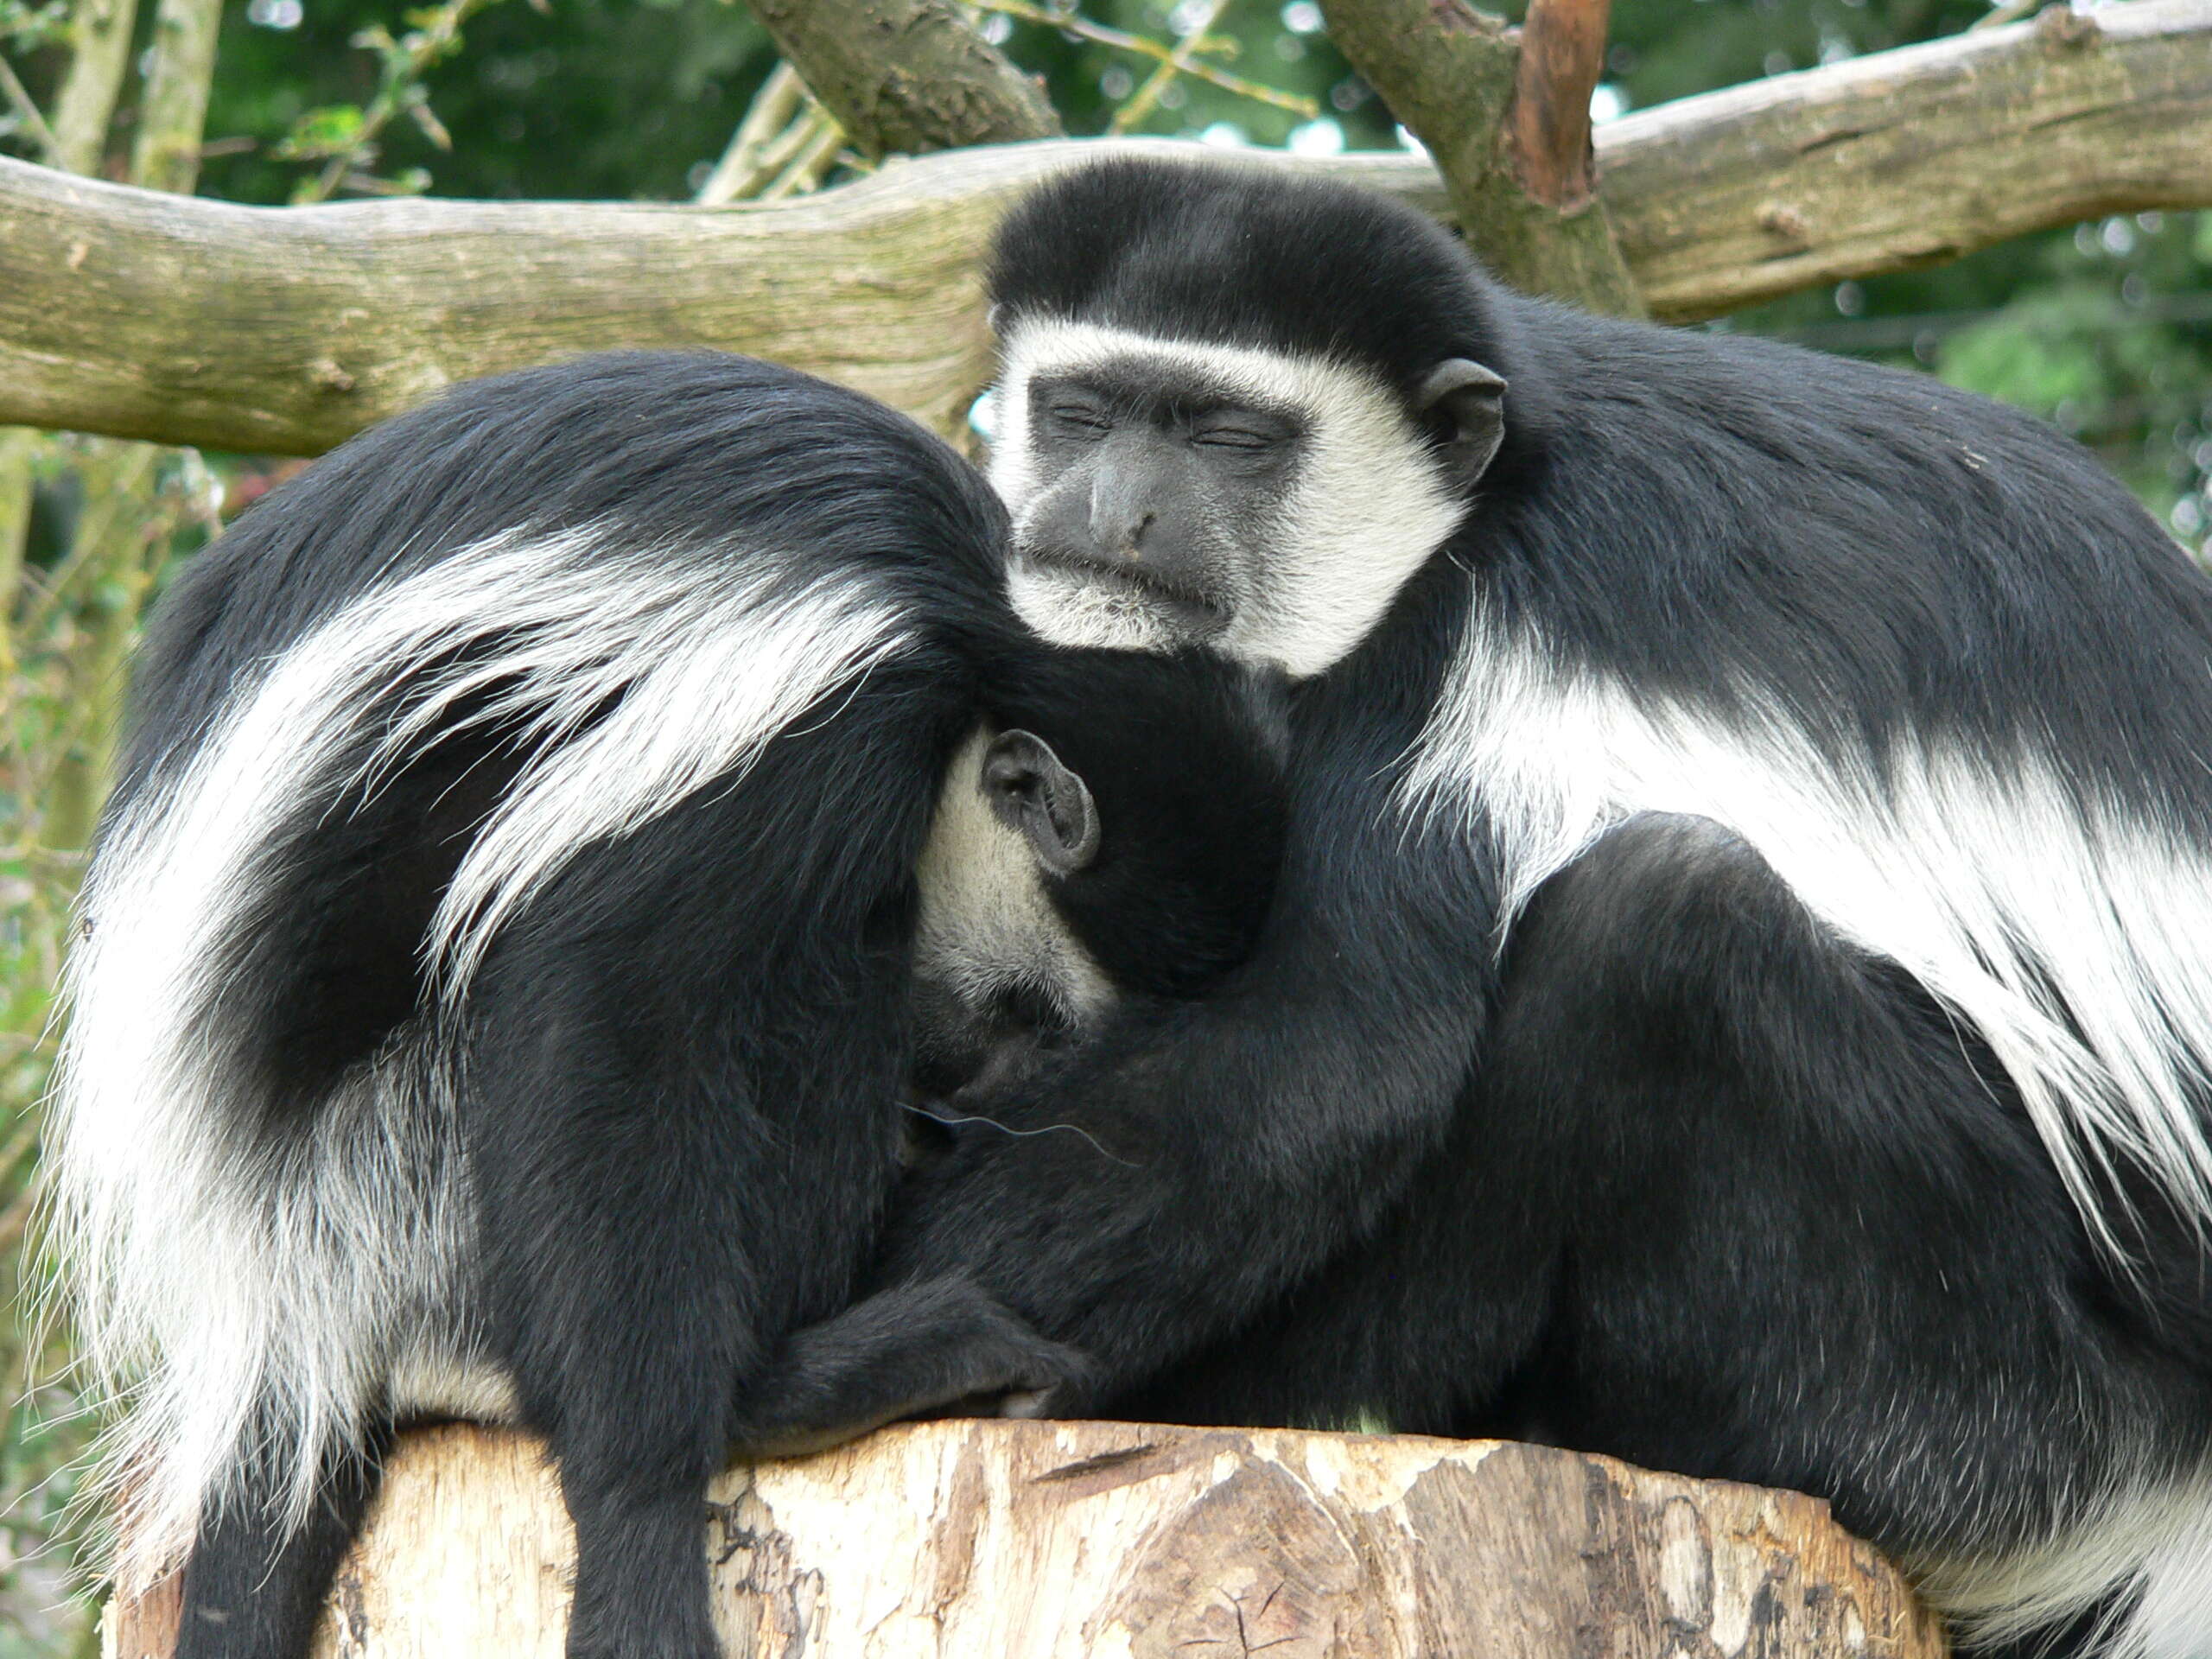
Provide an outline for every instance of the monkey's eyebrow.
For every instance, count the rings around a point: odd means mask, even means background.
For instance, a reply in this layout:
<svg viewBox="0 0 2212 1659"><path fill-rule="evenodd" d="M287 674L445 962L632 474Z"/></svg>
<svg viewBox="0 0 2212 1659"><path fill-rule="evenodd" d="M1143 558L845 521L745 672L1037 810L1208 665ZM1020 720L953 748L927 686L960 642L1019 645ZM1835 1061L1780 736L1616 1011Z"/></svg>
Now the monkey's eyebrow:
<svg viewBox="0 0 2212 1659"><path fill-rule="evenodd" d="M1081 387L1108 397L1149 404L1169 402L1204 413L1232 408L1294 424L1305 424L1308 412L1226 377L1208 373L1199 367L1164 355L1133 353L1040 371L1031 382L1033 389Z"/></svg>

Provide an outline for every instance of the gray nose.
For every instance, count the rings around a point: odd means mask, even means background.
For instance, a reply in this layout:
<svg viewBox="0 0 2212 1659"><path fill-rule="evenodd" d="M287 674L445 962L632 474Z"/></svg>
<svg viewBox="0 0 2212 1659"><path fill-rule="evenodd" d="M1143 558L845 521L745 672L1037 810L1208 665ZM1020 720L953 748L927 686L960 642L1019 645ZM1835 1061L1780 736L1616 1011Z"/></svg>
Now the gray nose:
<svg viewBox="0 0 2212 1659"><path fill-rule="evenodd" d="M1134 491L1116 487L1116 480L1103 477L1093 484L1090 529L1099 550L1135 560L1142 557L1142 542L1155 517Z"/></svg>

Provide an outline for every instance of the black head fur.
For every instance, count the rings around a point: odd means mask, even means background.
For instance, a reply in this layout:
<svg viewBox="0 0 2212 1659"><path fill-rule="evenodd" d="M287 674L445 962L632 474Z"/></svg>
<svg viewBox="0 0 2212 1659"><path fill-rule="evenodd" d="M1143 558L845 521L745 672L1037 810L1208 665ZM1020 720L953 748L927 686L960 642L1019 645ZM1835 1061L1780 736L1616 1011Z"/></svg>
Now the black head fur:
<svg viewBox="0 0 2212 1659"><path fill-rule="evenodd" d="M1036 189L1002 224L988 276L991 300L1011 319L1028 315L1079 320L1161 337L1202 340L1352 360L1376 368L1409 402L1439 362L1460 356L1487 363L1511 380L1514 370L1499 363L1487 280L1452 235L1419 213L1382 195L1257 167L1116 158L1071 171Z"/></svg>
<svg viewBox="0 0 2212 1659"><path fill-rule="evenodd" d="M1197 653L1163 658L1107 651L1071 651L1020 666L988 697L994 723L1036 732L1092 791L1102 830L1097 855L1084 868L1046 879L1046 889L1067 924L1118 988L1157 995L1191 996L1249 955L1268 916L1286 831L1285 729L1275 677Z"/></svg>

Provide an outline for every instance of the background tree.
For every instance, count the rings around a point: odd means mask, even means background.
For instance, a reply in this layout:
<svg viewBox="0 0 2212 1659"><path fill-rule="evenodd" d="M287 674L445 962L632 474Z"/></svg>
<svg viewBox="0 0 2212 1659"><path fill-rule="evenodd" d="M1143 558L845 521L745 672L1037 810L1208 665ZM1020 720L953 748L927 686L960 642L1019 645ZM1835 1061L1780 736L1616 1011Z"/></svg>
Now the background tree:
<svg viewBox="0 0 2212 1659"><path fill-rule="evenodd" d="M896 127L861 76L840 75L806 31L838 9L764 0L760 17L724 0L454 0L413 11L380 0L0 0L0 155L190 192L257 205L410 194L489 200L713 200L798 194L859 176L890 149L942 141ZM83 838L101 787L124 649L163 573L294 462L42 435L0 436L0 597L9 604L0 671L0 1249L35 1291L39 1266L16 1262L34 1192L51 982ZM1761 332L1917 369L2025 406L2088 442L2188 546L2212 558L2212 213L2123 213L1986 249L1941 267L1827 285L1698 326ZM1304 0L901 0L908 12L970 26L1014 74L1041 77L1045 98L1027 106L1011 91L1002 136L1056 124L1071 137L1145 133L1325 155L1408 149L1414 141L1338 47L1377 6ZM1590 108L1599 125L1675 99L2010 21L2033 5L1951 0L1616 0ZM0 1350L0 1659L77 1651L87 1637L81 1606L66 1599L55 1520L82 1429L54 1349L16 1334ZM779 59L779 39L818 79L826 105ZM212 79L205 46L219 21Z"/></svg>

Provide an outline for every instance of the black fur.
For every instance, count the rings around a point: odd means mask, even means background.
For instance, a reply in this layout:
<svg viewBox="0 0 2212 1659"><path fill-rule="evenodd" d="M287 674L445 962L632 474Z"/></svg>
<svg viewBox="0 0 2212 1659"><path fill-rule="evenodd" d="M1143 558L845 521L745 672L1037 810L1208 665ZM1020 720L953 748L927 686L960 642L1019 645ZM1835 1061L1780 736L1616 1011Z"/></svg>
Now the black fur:
<svg viewBox="0 0 2212 1659"><path fill-rule="evenodd" d="M2032 757L2050 761L2069 812L2089 804L2200 847L2212 824L2212 585L2088 454L2027 417L1934 382L1761 341L1597 319L1500 289L1438 227L1377 196L1250 169L1111 162L1043 187L1007 219L992 270L1004 322L1039 316L1350 361L1377 372L1408 400L1440 360L1468 358L1506 377L1506 436L1465 518L1352 655L1294 690L1290 754L1295 817L1275 911L1260 950L1204 1002L1140 1018L986 1103L999 1122L1078 1125L1095 1139L973 1133L915 1189L892 1243L893 1276L965 1273L1045 1332L1093 1357L1092 1403L1197 1421L1331 1422L1375 1411L1404 1431L1529 1433L1685 1471L1808 1489L1878 1544L1919 1557L2000 1555L2093 1517L2096 1493L2133 1478L2184 1478L2212 1448L2212 1322L2201 1237L2124 1156L2108 1173L2131 1265L2097 1248L1988 1049L1898 968L1836 938L1748 848L1705 820L1635 819L1558 874L1501 942L1498 851L1481 824L1411 816L1397 790L1478 595L1501 622L1537 626L1567 665L1747 728L1778 709L1841 763L1951 744L2002 775Z"/></svg>
<svg viewBox="0 0 2212 1659"><path fill-rule="evenodd" d="M1190 995L1248 950L1269 900L1280 825L1279 719L1264 683L1224 664L1053 651L1018 627L1000 588L1003 514L965 464L912 423L854 394L742 358L645 353L594 359L467 385L346 446L264 501L184 574L154 619L136 683L136 721L111 823L150 813L261 677L351 601L503 536L592 527L608 550L665 549L704 584L764 563L793 582L829 573L898 601L906 643L779 732L746 773L697 788L631 832L582 848L505 925L464 992L444 990L423 963L425 927L481 823L529 760L525 720L490 690L456 705L413 759L371 790L351 780L378 741L439 673L500 648L505 616L472 617L456 656L344 710L344 751L289 808L245 923L219 941L229 974L210 1020L226 1121L204 1127L256 1169L309 1160L335 1084L412 1040L454 1077L474 1244L452 1306L426 1310L512 1378L521 1422L548 1437L579 1538L572 1658L706 1659L714 1643L698 1533L705 1485L746 1428L739 1395L771 1372L783 1335L846 1302L899 1174L915 866L950 754L979 720L1038 733L1089 783L1105 830L1096 861L1052 887L1064 922L1139 1000ZM230 1501L205 1513L188 1569L181 1659L296 1659L404 1401L360 1399L304 1529L275 1518L285 1445L242 1460ZM1060 1380L1076 1361L987 1306L959 1330L940 1299L880 1414ZM401 1180L378 1204L416 1204Z"/></svg>

